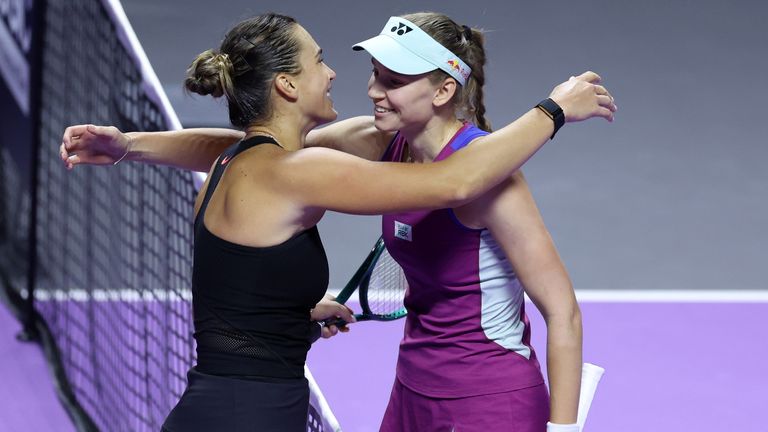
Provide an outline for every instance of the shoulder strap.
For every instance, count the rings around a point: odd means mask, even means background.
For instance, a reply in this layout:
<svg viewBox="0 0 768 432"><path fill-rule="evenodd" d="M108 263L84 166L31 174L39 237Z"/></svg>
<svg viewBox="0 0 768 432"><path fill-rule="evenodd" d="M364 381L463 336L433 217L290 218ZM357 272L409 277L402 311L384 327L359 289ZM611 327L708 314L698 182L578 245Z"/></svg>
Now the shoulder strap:
<svg viewBox="0 0 768 432"><path fill-rule="evenodd" d="M488 135L489 133L472 125L470 125L457 136L450 145L454 151L456 151L466 146L472 141L478 137Z"/></svg>
<svg viewBox="0 0 768 432"><path fill-rule="evenodd" d="M224 172L228 163L239 154L255 146L262 144L271 144L281 146L271 137L258 135L253 137L237 142L226 149L215 162L213 171L211 174L203 201L195 219L195 228L203 220L203 216L207 207L208 203Z"/></svg>

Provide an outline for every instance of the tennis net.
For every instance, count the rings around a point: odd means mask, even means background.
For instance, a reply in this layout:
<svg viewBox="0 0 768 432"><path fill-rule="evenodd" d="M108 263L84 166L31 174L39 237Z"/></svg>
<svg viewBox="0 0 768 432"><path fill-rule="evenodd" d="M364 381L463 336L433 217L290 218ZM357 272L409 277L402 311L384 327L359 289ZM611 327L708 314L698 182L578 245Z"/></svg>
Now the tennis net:
<svg viewBox="0 0 768 432"><path fill-rule="evenodd" d="M185 388L187 371L195 362L191 304L192 232L191 218L198 180L191 173L165 167L126 163L109 169L85 166L67 173L56 152L65 127L80 123L112 124L125 131L149 131L177 129L181 126L117 0L47 0L44 16L39 140L42 144L37 161L35 241L33 297L24 293L20 296L34 301L35 313L51 336L71 398L88 419L81 422L79 428L115 431L156 431ZM308 370L312 393L308 431L334 431L340 428ZM11 187L4 184L0 199L15 200ZM20 292L26 289L22 284L9 284Z"/></svg>

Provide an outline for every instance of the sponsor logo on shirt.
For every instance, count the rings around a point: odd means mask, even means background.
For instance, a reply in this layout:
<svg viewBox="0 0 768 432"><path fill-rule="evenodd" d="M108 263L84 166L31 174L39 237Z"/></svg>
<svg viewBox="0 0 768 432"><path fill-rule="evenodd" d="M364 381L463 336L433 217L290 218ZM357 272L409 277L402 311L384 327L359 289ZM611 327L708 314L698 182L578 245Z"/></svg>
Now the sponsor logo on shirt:
<svg viewBox="0 0 768 432"><path fill-rule="evenodd" d="M394 236L397 238L408 241L412 241L412 227L409 225L398 221L394 221Z"/></svg>

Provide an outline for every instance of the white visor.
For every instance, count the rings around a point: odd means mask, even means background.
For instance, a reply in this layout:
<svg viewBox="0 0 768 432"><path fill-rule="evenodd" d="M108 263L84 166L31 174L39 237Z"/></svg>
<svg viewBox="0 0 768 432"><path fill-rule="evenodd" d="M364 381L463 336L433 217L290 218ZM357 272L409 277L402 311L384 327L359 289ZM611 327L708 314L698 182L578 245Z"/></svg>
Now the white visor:
<svg viewBox="0 0 768 432"><path fill-rule="evenodd" d="M457 56L439 43L413 23L405 19L397 17L391 17L379 35L354 45L353 50L365 50L382 65L395 72L406 75L417 75L432 71L439 68L454 78L464 87L472 69Z"/></svg>

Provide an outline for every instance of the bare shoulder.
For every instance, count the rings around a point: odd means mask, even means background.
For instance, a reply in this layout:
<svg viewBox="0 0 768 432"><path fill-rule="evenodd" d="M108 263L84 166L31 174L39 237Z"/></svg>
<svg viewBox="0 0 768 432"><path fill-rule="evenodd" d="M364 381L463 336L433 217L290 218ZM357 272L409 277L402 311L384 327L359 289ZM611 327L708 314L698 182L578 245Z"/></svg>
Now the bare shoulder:
<svg viewBox="0 0 768 432"><path fill-rule="evenodd" d="M530 194L523 172L518 170L505 180L478 198L453 210L460 222L469 227L477 229L489 228L500 215L505 219L510 220L515 217L514 212L520 206L529 204Z"/></svg>
<svg viewBox="0 0 768 432"><path fill-rule="evenodd" d="M290 152L286 152L274 158L270 167L270 172L279 177L286 175L294 177L297 175L343 169L347 166L363 164L371 162L355 155L340 151L335 149L322 147L312 147Z"/></svg>
<svg viewBox="0 0 768 432"><path fill-rule="evenodd" d="M292 189L300 188L324 176L330 176L351 167L358 167L362 164L371 163L361 158L329 148L319 147L306 148L295 151L285 151L277 147L266 147L262 149L255 149L245 152L231 162L228 169L232 182L242 182L257 188L265 188L285 192Z"/></svg>
<svg viewBox="0 0 768 432"><path fill-rule="evenodd" d="M217 160L216 164L226 164L226 170L220 182L227 187L231 187L240 192L250 191L250 196L274 193L277 186L282 182L291 180L284 174L290 172L290 160L294 153L300 153L286 151L278 146L268 145L260 145L245 151L228 161L224 159Z"/></svg>
<svg viewBox="0 0 768 432"><path fill-rule="evenodd" d="M512 208L518 208L518 206L527 205L532 198L525 176L521 170L517 170L505 180L485 194L478 200L478 204L486 209L493 209L500 206L504 206L500 211L508 210Z"/></svg>
<svg viewBox="0 0 768 432"><path fill-rule="evenodd" d="M278 231L282 230L285 225L300 225L307 228L317 222L322 213L316 215L307 213L305 204L293 194L289 193L296 183L305 181L304 177L291 174L304 172L319 164L324 160L322 156L303 155L308 149L292 152L284 150L276 146L259 146L242 153L228 163L227 170L222 182L227 191L228 203L227 212L231 219L250 225L249 220L269 220L268 225L282 227ZM329 149L316 149L331 153L340 153Z"/></svg>
<svg viewBox="0 0 768 432"><path fill-rule="evenodd" d="M244 178L268 171L274 164L284 158L287 152L277 145L258 145L244 151L230 160L220 158L216 163L222 164L226 164L227 175L233 177L244 177ZM233 173L241 174L236 176Z"/></svg>
<svg viewBox="0 0 768 432"><path fill-rule="evenodd" d="M285 193L297 179L290 175L292 169L305 170L313 161L307 161L301 168L294 161L296 154L305 151L289 152L275 146L259 146L242 153L227 163L226 171L220 183L222 191L218 201L220 213L214 217L228 226L229 236L246 240L253 245L266 239L270 241L260 245L271 244L275 241L286 238L300 229L305 229L316 224L322 215L322 211L309 211L304 204L295 194ZM272 231L255 228L256 224L260 227L270 227Z"/></svg>
<svg viewBox="0 0 768 432"><path fill-rule="evenodd" d="M307 147L320 147L329 148L352 154L370 160L378 160L394 136L394 132L384 132L376 129L373 116L360 116L347 119L313 131L307 136Z"/></svg>

